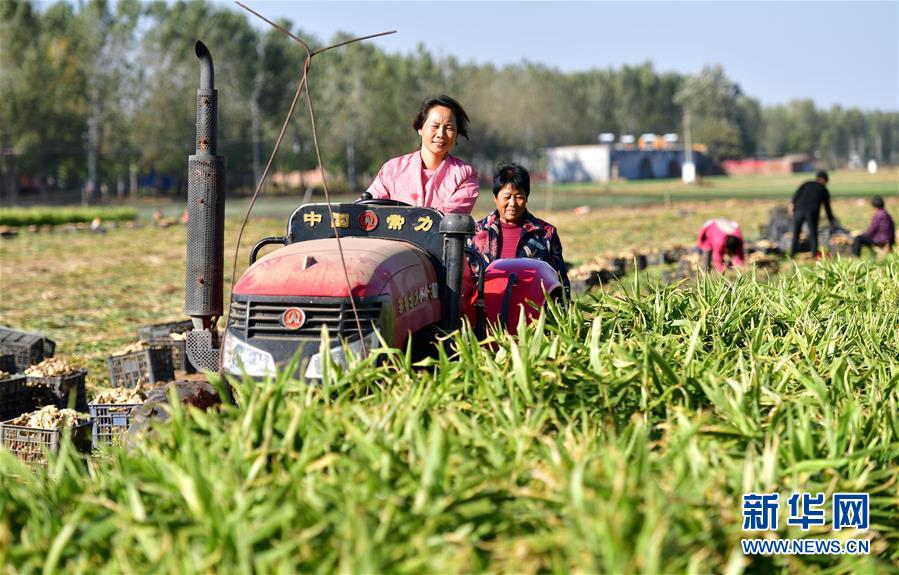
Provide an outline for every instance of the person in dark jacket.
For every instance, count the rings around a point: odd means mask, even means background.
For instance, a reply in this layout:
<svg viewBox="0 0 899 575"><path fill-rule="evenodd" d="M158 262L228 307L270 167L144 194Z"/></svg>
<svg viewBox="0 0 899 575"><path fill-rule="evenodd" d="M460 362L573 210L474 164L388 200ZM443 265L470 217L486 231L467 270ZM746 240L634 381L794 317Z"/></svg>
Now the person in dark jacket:
<svg viewBox="0 0 899 575"><path fill-rule="evenodd" d="M526 169L519 165L513 163L499 166L494 176L493 192L495 197L496 210L485 218L477 223L476 232L471 241L471 246L482 255L487 263L504 258L533 258L545 261L558 272L566 293L570 291L570 284L562 252L562 246L555 227L536 217L526 209L530 191L530 177Z"/></svg>
<svg viewBox="0 0 899 575"><path fill-rule="evenodd" d="M793 216L793 235L790 255L794 256L798 250L799 244L799 237L804 223L808 226L809 233L810 253L817 258L817 249L818 245L817 230L820 213L820 208L823 204L831 227L836 227L837 223L831 209L829 193L826 186L829 179L826 171L818 171L814 181L807 181L798 188L791 201Z"/></svg>
<svg viewBox="0 0 899 575"><path fill-rule="evenodd" d="M880 247L889 245L891 250L895 243L895 224L890 214L886 211L883 199L879 196L874 196L871 200L871 204L874 210L871 222L866 231L854 238L852 250L856 257L860 256L861 252L862 246L876 246Z"/></svg>

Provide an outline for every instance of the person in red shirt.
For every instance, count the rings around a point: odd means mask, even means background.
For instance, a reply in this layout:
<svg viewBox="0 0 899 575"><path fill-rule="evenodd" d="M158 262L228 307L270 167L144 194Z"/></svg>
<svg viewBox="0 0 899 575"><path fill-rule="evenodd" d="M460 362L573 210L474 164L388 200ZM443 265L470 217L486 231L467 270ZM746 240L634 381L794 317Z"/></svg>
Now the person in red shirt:
<svg viewBox="0 0 899 575"><path fill-rule="evenodd" d="M571 289L566 266L562 253L562 246L555 227L532 215L527 208L530 189L530 176L526 169L520 165L512 163L499 166L494 176L494 191L496 210L476 224L476 232L470 243L488 264L496 259L515 258L533 258L545 261L558 272L566 293Z"/></svg>
<svg viewBox="0 0 899 575"><path fill-rule="evenodd" d="M702 252L701 268L707 271L712 263L719 272L723 272L726 268L724 261L724 255L730 256L733 265L738 266L742 265L744 261L744 239L737 223L723 218L718 218L707 221L700 230L697 241L697 246Z"/></svg>

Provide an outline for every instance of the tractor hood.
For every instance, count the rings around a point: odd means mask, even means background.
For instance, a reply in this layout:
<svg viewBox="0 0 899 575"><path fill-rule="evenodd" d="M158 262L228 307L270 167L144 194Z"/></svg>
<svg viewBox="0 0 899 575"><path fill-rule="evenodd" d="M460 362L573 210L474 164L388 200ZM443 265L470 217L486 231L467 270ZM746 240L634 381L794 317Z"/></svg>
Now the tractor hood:
<svg viewBox="0 0 899 575"><path fill-rule="evenodd" d="M236 283L233 292L240 295L333 297L348 297L347 283L336 239L320 239L294 243L268 254L253 264ZM384 294L391 279L402 270L413 267L433 269L428 257L423 251L407 242L372 238L347 237L341 240L347 273L354 297L370 297Z"/></svg>

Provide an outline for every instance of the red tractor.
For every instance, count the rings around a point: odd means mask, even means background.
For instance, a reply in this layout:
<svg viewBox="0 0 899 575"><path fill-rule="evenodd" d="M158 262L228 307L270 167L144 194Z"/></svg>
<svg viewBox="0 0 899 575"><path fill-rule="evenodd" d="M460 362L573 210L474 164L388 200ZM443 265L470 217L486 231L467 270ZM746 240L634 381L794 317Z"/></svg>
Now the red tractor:
<svg viewBox="0 0 899 575"><path fill-rule="evenodd" d="M201 62L201 85L197 92L197 122L196 153L189 158L188 218L185 300L185 311L193 320L195 329L187 334L187 354L196 368L260 377L273 373L299 355L299 372L309 378L320 377L322 328L326 328L333 360L344 364L346 351L372 350L382 342L401 349L411 341L421 351L432 345L438 335L458 328L464 315L482 335L488 322L497 323L516 333L521 307L528 321L538 314L548 295L562 294L558 275L547 263L532 259L501 259L487 266L477 264L481 258L466 248L467 238L474 233L474 221L469 215L443 214L433 209L409 206L395 201L366 198L347 204L311 204L298 207L288 219L285 236L263 238L252 250L249 269L235 282L224 336L220 338L215 325L223 314L224 205L225 159L216 154L216 97L212 58L206 46L197 41L196 53ZM282 246L257 260L260 249L270 244Z"/></svg>

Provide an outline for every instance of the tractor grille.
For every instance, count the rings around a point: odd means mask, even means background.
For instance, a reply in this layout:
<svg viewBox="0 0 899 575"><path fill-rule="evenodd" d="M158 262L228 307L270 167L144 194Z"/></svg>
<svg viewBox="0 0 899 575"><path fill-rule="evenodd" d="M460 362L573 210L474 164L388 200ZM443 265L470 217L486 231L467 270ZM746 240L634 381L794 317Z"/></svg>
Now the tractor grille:
<svg viewBox="0 0 899 575"><path fill-rule="evenodd" d="M232 301L229 318L231 328L243 334L247 338L258 338L289 341L304 340L319 340L322 326L326 324L330 336L352 337L358 331L351 306L347 300L307 303L252 301L245 302ZM382 307L381 302L367 302L356 305L363 332L369 332L373 324L377 326ZM280 321L281 315L290 307L296 307L302 309L306 315L306 322L299 329L290 329L283 326Z"/></svg>

